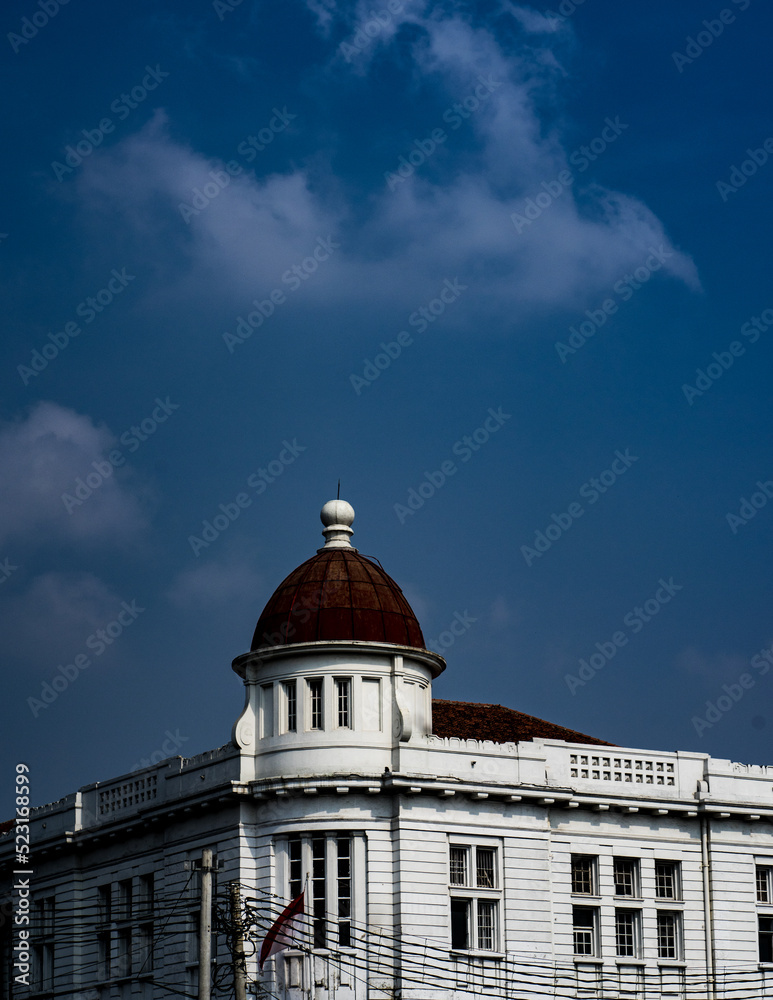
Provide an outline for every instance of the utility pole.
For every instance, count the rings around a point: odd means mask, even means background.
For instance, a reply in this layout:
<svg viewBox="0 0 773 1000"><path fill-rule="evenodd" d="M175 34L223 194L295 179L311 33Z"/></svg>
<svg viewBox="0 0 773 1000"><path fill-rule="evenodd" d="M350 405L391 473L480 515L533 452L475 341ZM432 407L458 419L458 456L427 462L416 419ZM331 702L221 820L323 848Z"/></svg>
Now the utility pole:
<svg viewBox="0 0 773 1000"><path fill-rule="evenodd" d="M247 1000L245 959L240 892L239 882L233 882L231 886L231 922L233 930L233 967L235 1000Z"/></svg>
<svg viewBox="0 0 773 1000"><path fill-rule="evenodd" d="M198 982L198 1000L210 1000L211 990L211 957L212 917L212 890L213 852L209 849L203 849L201 860L201 903L199 927L199 959Z"/></svg>

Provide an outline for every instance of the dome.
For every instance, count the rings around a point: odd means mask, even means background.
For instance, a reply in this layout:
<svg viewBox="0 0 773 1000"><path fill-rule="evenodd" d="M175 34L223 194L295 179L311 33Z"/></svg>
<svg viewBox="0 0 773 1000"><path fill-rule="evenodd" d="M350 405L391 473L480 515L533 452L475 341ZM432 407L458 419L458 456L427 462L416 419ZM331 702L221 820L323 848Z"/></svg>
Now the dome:
<svg viewBox="0 0 773 1000"><path fill-rule="evenodd" d="M278 587L266 605L258 621L250 650L316 641L357 641L387 643L425 650L426 646L418 621L399 587L377 562L359 553L349 542L354 512L348 503L338 500L325 503L321 516L327 542L316 554L293 571Z"/></svg>

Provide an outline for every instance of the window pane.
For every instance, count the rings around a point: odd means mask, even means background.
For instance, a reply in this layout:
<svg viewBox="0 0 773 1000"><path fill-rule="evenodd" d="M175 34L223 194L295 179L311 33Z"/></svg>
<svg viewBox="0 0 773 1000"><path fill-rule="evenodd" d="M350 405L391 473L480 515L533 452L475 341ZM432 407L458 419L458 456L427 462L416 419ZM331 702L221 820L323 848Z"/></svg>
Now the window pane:
<svg viewBox="0 0 773 1000"><path fill-rule="evenodd" d="M351 944L351 842L349 837L339 837L337 841L337 889L339 946L348 948Z"/></svg>
<svg viewBox="0 0 773 1000"><path fill-rule="evenodd" d="M338 728L350 728L350 682L348 679L336 680L338 724Z"/></svg>
<svg viewBox="0 0 773 1000"><path fill-rule="evenodd" d="M677 914L666 912L658 912L657 919L658 958L677 958Z"/></svg>
<svg viewBox="0 0 773 1000"><path fill-rule="evenodd" d="M634 956L636 952L636 940L635 935L636 915L634 911L624 910L617 910L615 915L616 927L616 954L619 956Z"/></svg>
<svg viewBox="0 0 773 1000"><path fill-rule="evenodd" d="M656 897L663 898L673 899L677 898L676 871L676 864L672 862L656 862Z"/></svg>
<svg viewBox="0 0 773 1000"><path fill-rule="evenodd" d="M477 928L478 934L477 947L481 950L494 950L495 946L495 925L496 903L490 900L478 900L478 923Z"/></svg>
<svg viewBox="0 0 773 1000"><path fill-rule="evenodd" d="M587 907L573 907L573 923L574 953L578 955L595 955L595 914L593 908Z"/></svg>
<svg viewBox="0 0 773 1000"><path fill-rule="evenodd" d="M635 859L621 858L614 859L614 872L615 894L621 896L633 896L637 895L636 888L636 863Z"/></svg>
<svg viewBox="0 0 773 1000"><path fill-rule="evenodd" d="M757 867L756 872L757 902L767 903L772 902L771 895L771 869L766 867Z"/></svg>
<svg viewBox="0 0 773 1000"><path fill-rule="evenodd" d="M285 719L285 728L287 732L295 732L297 729L297 695L296 682L293 680L284 684L286 718Z"/></svg>
<svg viewBox="0 0 773 1000"><path fill-rule="evenodd" d="M589 856L579 855L572 855L572 892L577 893L594 894L594 858Z"/></svg>
<svg viewBox="0 0 773 1000"><path fill-rule="evenodd" d="M323 695L322 678L308 681L310 704L310 728L313 730L319 730L323 728L323 704L322 693Z"/></svg>
<svg viewBox="0 0 773 1000"><path fill-rule="evenodd" d="M451 945L452 949L468 950L470 946L469 941L469 919L470 901L466 899L451 898Z"/></svg>
<svg viewBox="0 0 773 1000"><path fill-rule="evenodd" d="M325 857L326 847L326 839L322 837L317 837L312 840L312 884L313 906L313 939L315 948L324 948L326 944L326 898L325 871L326 861Z"/></svg>
<svg viewBox="0 0 773 1000"><path fill-rule="evenodd" d="M302 880L301 837L294 837L289 839L289 886L290 900L297 898L300 894L302 890Z"/></svg>
<svg viewBox="0 0 773 1000"><path fill-rule="evenodd" d="M467 862L468 852L466 848L451 847L450 852L450 884L455 885L468 885Z"/></svg>
<svg viewBox="0 0 773 1000"><path fill-rule="evenodd" d="M476 852L477 866L477 887L494 888L496 884L495 875L495 850L488 848L477 848Z"/></svg>
<svg viewBox="0 0 773 1000"><path fill-rule="evenodd" d="M773 918L759 917L759 958L760 962L773 963Z"/></svg>

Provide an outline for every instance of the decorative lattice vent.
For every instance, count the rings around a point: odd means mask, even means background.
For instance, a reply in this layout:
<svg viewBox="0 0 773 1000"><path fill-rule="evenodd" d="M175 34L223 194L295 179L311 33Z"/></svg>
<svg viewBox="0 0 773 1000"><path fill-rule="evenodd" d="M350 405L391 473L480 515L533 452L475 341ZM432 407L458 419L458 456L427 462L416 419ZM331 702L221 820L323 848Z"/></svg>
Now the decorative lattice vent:
<svg viewBox="0 0 773 1000"><path fill-rule="evenodd" d="M152 801L157 798L157 775L152 774L108 788L99 790L99 815L106 815L128 808Z"/></svg>
<svg viewBox="0 0 773 1000"><path fill-rule="evenodd" d="M570 777L598 781L605 781L675 786L674 764L670 762L627 757L601 756L570 754Z"/></svg>

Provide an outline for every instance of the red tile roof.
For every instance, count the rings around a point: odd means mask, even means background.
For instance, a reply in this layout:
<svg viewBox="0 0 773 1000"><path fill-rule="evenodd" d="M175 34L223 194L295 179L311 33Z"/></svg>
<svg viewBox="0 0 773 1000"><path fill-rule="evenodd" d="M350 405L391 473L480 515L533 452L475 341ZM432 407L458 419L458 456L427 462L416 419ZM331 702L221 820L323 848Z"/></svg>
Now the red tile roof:
<svg viewBox="0 0 773 1000"><path fill-rule="evenodd" d="M433 735L440 737L455 737L465 739L489 740L500 743L529 741L538 738L563 740L568 742L610 746L614 744L563 727L500 705L433 699Z"/></svg>

